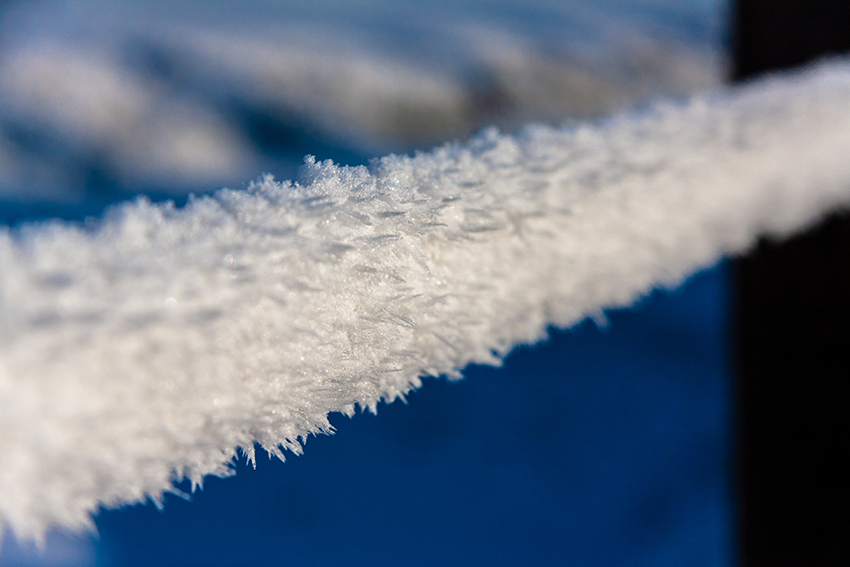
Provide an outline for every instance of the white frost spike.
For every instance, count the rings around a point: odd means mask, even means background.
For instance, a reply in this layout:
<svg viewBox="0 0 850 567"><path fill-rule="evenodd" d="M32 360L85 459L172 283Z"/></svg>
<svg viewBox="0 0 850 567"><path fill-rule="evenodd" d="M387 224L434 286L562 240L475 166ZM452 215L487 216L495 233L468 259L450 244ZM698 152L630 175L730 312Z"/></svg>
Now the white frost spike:
<svg viewBox="0 0 850 567"><path fill-rule="evenodd" d="M39 537L49 525L84 528L97 508L159 498L184 476L199 484L206 474L226 475L239 447L252 455L253 441L280 456L280 447L298 452L306 435L329 431L328 412L351 413L404 395L426 375L455 375L470 362L496 364L514 345L540 340L549 324L568 326L604 307L626 305L658 285L673 285L694 271L752 245L758 233L782 235L813 222L824 211L850 201L850 65L840 61L797 76L614 118L601 124L558 130L535 126L512 138L489 130L466 144L446 146L412 158L388 156L367 167L341 167L309 160L299 183L278 183L267 177L243 191L226 191L191 201L183 210L141 201L116 208L96 228L51 223L0 234L0 519L22 537Z"/></svg>

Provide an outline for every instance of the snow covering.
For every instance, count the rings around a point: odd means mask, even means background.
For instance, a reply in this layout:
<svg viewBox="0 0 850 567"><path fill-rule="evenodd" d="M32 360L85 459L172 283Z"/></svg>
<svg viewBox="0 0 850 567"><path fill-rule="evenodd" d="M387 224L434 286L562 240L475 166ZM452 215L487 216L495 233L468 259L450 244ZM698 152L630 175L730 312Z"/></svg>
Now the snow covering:
<svg viewBox="0 0 850 567"><path fill-rule="evenodd" d="M297 183L262 178L243 191L224 190L179 208L140 200L116 207L102 219L82 224L47 222L0 232L0 519L20 537L40 538L49 526L86 529L98 508L160 498L184 477L199 486L206 475L227 476L240 449L254 460L254 443L282 458L284 449L299 453L307 435L330 432L328 412L353 413L405 395L426 376L456 376L469 363L497 364L514 345L541 340L548 325L569 326L608 307L627 305L657 286L673 285L692 272L751 246L759 233L780 236L810 224L825 212L850 200L850 64L838 60L803 73L610 118L598 124L564 128L530 127L513 137L489 129L464 144L449 144L412 157L390 155L363 167L342 167L308 158Z"/></svg>
<svg viewBox="0 0 850 567"><path fill-rule="evenodd" d="M724 59L720 39L723 22L716 0L698 2L622 0L599 2L502 0L498 2L410 0L403 3L368 0L284 2L209 0L201 5L148 0L143 9L133 0L45 0L3 5L0 22L0 202L73 205L87 199L119 201L139 192L178 196L242 182L265 170L290 178L306 152L361 164L373 156L424 148L455 138L464 138L490 124L513 130L530 121L559 122L567 118L605 115L660 95L679 96L705 90L722 80Z"/></svg>

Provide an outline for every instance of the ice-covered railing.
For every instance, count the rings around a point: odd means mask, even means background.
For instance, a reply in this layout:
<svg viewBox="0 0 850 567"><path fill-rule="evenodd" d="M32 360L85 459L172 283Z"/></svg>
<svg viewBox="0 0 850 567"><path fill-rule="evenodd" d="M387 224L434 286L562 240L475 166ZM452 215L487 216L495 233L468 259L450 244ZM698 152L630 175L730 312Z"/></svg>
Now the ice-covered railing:
<svg viewBox="0 0 850 567"><path fill-rule="evenodd" d="M598 124L559 129L532 127L513 137L487 131L466 143L447 145L413 157L386 156L367 167L342 167L309 159L297 184L265 178L243 191L226 190L192 201L183 209L140 201L116 208L100 222L83 226L49 222L0 233L0 521L23 537L39 537L50 525L84 529L97 508L160 498L184 477L199 485L206 475L227 475L240 448L253 460L255 442L271 453L300 452L305 436L329 431L328 412L349 413L403 396L428 375L456 376L469 363L497 364L514 345L540 340L548 325L569 326L607 307L627 305L656 286L674 285L692 272L749 247L760 234L781 236L812 223L825 212L850 201L850 64L839 61L796 75L615 117Z"/></svg>

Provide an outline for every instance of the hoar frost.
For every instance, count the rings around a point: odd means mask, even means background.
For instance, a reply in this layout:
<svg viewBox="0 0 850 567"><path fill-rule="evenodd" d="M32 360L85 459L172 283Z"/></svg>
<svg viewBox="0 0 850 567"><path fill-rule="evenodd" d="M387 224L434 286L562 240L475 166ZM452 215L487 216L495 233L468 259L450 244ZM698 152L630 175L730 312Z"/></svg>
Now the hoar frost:
<svg viewBox="0 0 850 567"><path fill-rule="evenodd" d="M467 143L447 145L413 157L388 156L365 167L342 167L309 159L297 184L262 178L244 191L223 190L179 208L139 200L116 208L95 225L44 223L0 232L0 520L22 537L40 538L49 526L85 528L98 508L160 498L184 477L199 485L206 475L227 475L240 448L252 459L254 443L281 457L283 448L299 453L306 435L330 431L328 412L348 413L404 396L426 376L456 376L469 363L497 364L514 345L541 340L548 325L569 326L606 307L627 305L658 285L675 285L690 273L751 246L759 234L781 236L812 223L826 211L850 200L850 66L841 60L799 75L616 117L599 124L559 129L532 126L514 137L487 130Z"/></svg>

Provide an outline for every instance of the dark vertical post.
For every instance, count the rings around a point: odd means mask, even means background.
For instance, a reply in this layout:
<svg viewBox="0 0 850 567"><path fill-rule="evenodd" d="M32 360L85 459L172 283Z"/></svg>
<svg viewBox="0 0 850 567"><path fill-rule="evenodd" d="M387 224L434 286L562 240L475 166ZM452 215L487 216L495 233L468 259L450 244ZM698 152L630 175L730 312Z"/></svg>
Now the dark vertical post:
<svg viewBox="0 0 850 567"><path fill-rule="evenodd" d="M741 562L745 567L850 566L850 450L850 215L835 215L812 231L779 245L763 241L755 252L737 261L735 267L739 428L738 450L740 517L739 545ZM743 80L763 72L797 66L820 56L850 51L850 0L736 0L733 40L734 58L733 80Z"/></svg>

